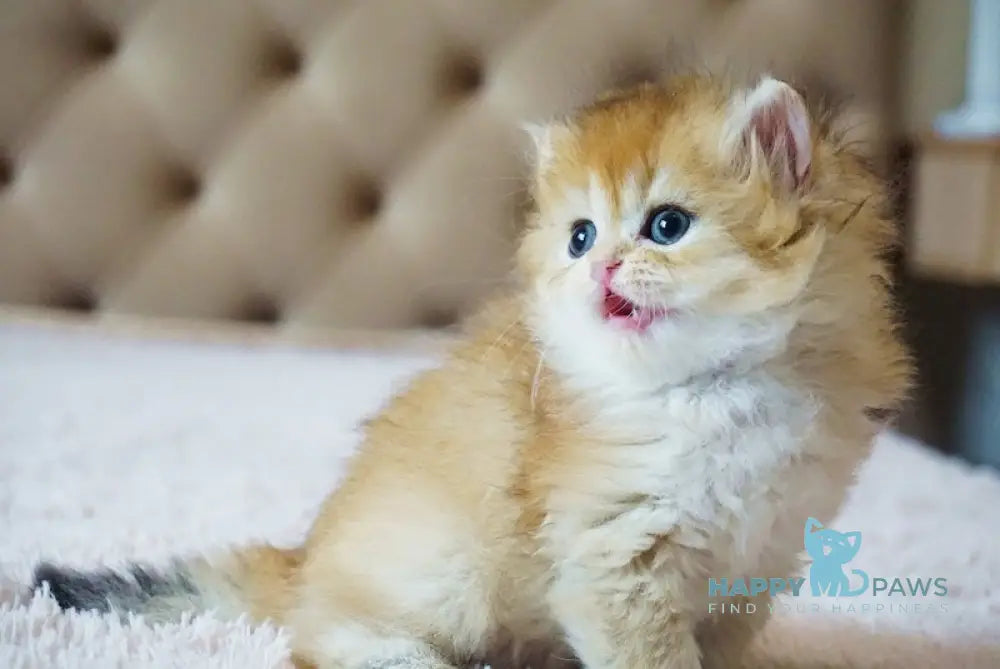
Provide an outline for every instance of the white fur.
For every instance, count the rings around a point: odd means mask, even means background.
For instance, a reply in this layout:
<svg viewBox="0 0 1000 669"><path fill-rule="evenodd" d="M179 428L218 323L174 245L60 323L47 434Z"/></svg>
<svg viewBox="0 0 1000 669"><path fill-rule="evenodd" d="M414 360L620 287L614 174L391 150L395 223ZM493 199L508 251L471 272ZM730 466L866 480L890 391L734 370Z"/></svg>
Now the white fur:
<svg viewBox="0 0 1000 669"><path fill-rule="evenodd" d="M589 592L625 593L640 588L652 599L660 598L688 618L693 628L707 613L707 577L785 576L793 573L801 543L802 524L808 515L828 517L839 504L848 480L829 476L824 459L802 458L811 443L844 446L819 433L817 401L801 386L781 382L765 368L699 376L661 392L643 393L637 389L651 386L648 372L629 380L629 369L651 351L638 345L610 350L607 356L551 345L553 364L571 364L576 352L576 366L562 370L568 379L587 379L593 420L587 428L607 439L615 454L579 473L582 486L558 491L552 495L547 534L554 561L577 580L558 596L572 600ZM663 536L669 536L672 550L690 554L677 560L677 571L645 574L621 570ZM680 327L669 339L699 347L692 359L699 360L736 350L742 338L682 336ZM605 621L585 618L576 622L580 643L605 643L598 633ZM567 322L562 341L588 337ZM676 667L698 666L692 658L678 658ZM578 615L587 608L574 603L563 608ZM603 369L603 391L594 392ZM623 509L621 500L642 500ZM685 359L682 375L692 371ZM586 656L587 644L577 650Z"/></svg>
<svg viewBox="0 0 1000 669"><path fill-rule="evenodd" d="M373 632L369 626L351 621L346 621L337 626L331 626L323 634L315 650L331 660L331 666L384 668L403 669L452 669L452 666L439 656L426 644L411 638L395 636L381 636Z"/></svg>

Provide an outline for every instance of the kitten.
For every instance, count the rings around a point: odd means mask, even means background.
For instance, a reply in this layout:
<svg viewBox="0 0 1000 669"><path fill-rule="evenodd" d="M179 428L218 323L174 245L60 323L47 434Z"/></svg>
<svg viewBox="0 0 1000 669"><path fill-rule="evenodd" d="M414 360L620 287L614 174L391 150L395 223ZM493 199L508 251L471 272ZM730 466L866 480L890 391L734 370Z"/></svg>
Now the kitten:
<svg viewBox="0 0 1000 669"><path fill-rule="evenodd" d="M882 186L825 115L811 114L797 90L770 77L747 89L701 74L612 94L564 120L531 129L536 145L534 188L537 205L517 254L522 288L491 305L469 323L468 335L440 368L421 375L373 420L341 486L329 495L303 546L290 551L261 546L219 558L181 561L164 572L82 574L43 564L36 576L64 607L131 610L166 619L189 607L273 619L289 627L297 664L316 667L444 669L479 660L555 665L574 656L591 669L732 667L767 617L766 595L756 596L758 614L709 616L708 577L791 576L799 569L804 518L831 519L880 425L869 417L896 404L908 380L909 364L895 331L882 253L894 238Z"/></svg>

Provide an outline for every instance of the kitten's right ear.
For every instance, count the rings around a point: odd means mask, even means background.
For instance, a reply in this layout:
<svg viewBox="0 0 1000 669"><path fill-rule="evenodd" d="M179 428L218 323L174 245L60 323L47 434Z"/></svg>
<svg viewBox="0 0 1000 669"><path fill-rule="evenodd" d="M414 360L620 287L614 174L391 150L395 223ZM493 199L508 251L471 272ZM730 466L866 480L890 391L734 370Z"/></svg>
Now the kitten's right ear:
<svg viewBox="0 0 1000 669"><path fill-rule="evenodd" d="M567 126L557 120L545 123L537 123L533 122L523 123L521 127L532 139L534 146L534 165L536 174L540 174L548 170L554 159L559 144L572 133Z"/></svg>

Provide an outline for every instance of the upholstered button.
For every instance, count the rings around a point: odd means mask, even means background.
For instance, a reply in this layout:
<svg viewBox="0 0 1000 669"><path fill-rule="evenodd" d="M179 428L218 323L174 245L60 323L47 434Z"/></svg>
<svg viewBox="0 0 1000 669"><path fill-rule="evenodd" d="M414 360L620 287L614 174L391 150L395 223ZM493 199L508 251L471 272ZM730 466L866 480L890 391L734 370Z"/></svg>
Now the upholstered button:
<svg viewBox="0 0 1000 669"><path fill-rule="evenodd" d="M102 27L93 27L84 34L84 46L85 50L89 56L95 59L102 60L112 57L116 52L118 45L118 41L115 35L107 29Z"/></svg>
<svg viewBox="0 0 1000 669"><path fill-rule="evenodd" d="M14 175L14 168L11 160L4 152L0 151L0 188L6 187L13 181Z"/></svg>
<svg viewBox="0 0 1000 669"><path fill-rule="evenodd" d="M374 183L366 181L358 181L350 190L348 194L348 215L352 221L367 221L372 219L377 215L382 203L382 194Z"/></svg>
<svg viewBox="0 0 1000 669"><path fill-rule="evenodd" d="M235 319L250 323L269 324L277 323L281 318L281 311L277 304L272 300L264 296L255 296L245 301L242 306L235 315Z"/></svg>
<svg viewBox="0 0 1000 669"><path fill-rule="evenodd" d="M419 324L423 327L434 329L446 327L456 324L459 319L458 312L453 309L445 307L431 307L424 310L419 319Z"/></svg>
<svg viewBox="0 0 1000 669"><path fill-rule="evenodd" d="M615 86L621 88L625 88L645 83L651 83L656 82L659 78L657 68L644 64L632 64L621 71L615 78Z"/></svg>
<svg viewBox="0 0 1000 669"><path fill-rule="evenodd" d="M76 312L89 313L95 311L98 305L98 300L95 294L90 290L82 286L71 286L64 289L53 298L50 306Z"/></svg>
<svg viewBox="0 0 1000 669"><path fill-rule="evenodd" d="M198 177L192 172L183 168L176 168L169 173L167 180L167 190L169 198L176 202L185 203L193 200L197 198L201 191L201 183Z"/></svg>
<svg viewBox="0 0 1000 669"><path fill-rule="evenodd" d="M300 51L287 41L276 41L268 49L265 62L265 67L269 74L282 78L292 77L300 73L303 65L303 57Z"/></svg>
<svg viewBox="0 0 1000 669"><path fill-rule="evenodd" d="M447 90L454 93L463 94L469 94L480 88L484 81L484 73L481 65L475 58L468 56L459 56L450 60L444 68L444 83Z"/></svg>

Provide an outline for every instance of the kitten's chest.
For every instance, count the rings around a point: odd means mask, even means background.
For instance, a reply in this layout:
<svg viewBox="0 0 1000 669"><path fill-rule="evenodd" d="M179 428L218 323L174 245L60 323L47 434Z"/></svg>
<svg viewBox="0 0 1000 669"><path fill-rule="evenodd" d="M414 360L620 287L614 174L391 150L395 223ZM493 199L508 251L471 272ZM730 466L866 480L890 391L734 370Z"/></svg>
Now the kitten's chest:
<svg viewBox="0 0 1000 669"><path fill-rule="evenodd" d="M626 551L643 550L642 542L652 537L670 535L670 540L701 549L715 550L717 537L724 536L728 542L756 541L754 528L769 527L775 514L774 491L787 483L787 474L812 428L817 406L802 392L762 376L732 382L672 389L661 396L616 405L594 416L594 432L606 436L606 443L595 447L581 459L581 480L589 481L589 492L577 496L580 527L603 528L598 532L612 538Z"/></svg>
<svg viewBox="0 0 1000 669"><path fill-rule="evenodd" d="M610 448L615 448L616 437L621 434L621 456L616 463L627 487L628 475L641 468L651 475L651 481L636 481L640 486L653 485L656 490L683 490L686 482L696 479L711 484L691 487L738 490L746 483L766 475L783 462L794 452L810 430L817 412L817 404L801 391L765 376L761 375L736 381L677 387L658 396L624 403L595 419L610 436Z"/></svg>

